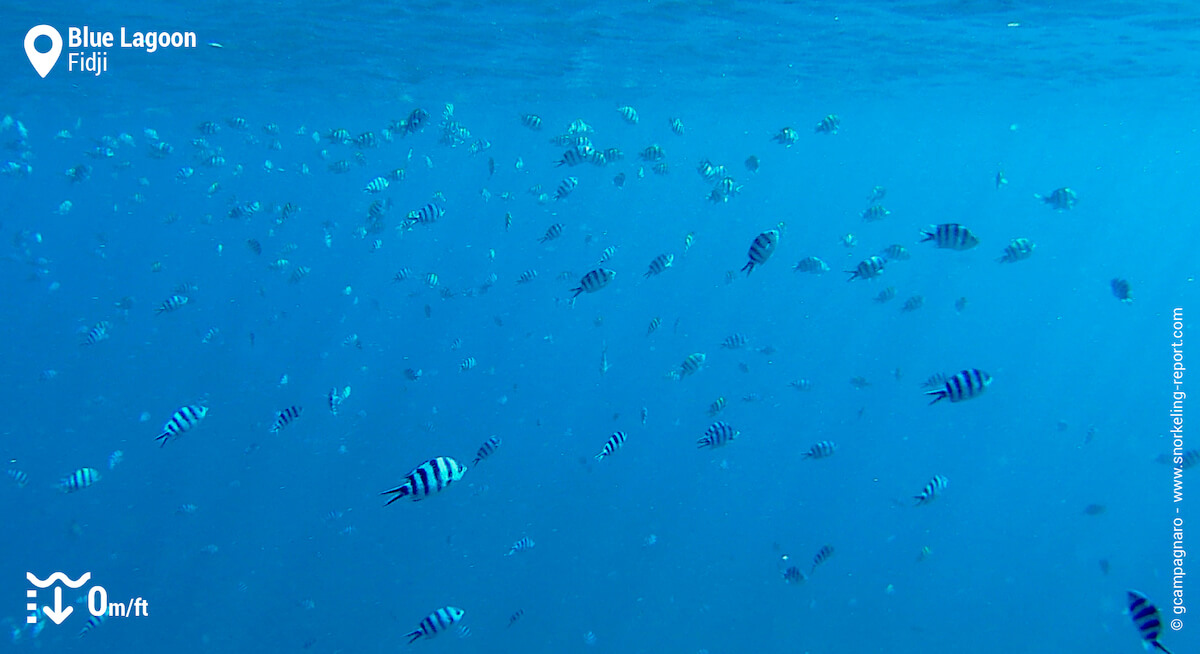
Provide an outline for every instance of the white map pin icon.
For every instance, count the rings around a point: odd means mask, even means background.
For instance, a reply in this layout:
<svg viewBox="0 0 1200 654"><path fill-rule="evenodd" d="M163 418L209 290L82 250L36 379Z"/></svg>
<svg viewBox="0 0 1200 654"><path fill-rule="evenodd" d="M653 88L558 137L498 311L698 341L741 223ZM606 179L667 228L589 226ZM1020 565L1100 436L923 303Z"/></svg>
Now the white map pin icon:
<svg viewBox="0 0 1200 654"><path fill-rule="evenodd" d="M26 53L32 65L41 77L45 78L55 65L61 53L63 42L60 34L54 27L47 25L38 25L29 30L24 39L24 45ZM47 36L51 41L51 47L49 51L44 53L38 51L35 46L35 40L40 36Z"/></svg>

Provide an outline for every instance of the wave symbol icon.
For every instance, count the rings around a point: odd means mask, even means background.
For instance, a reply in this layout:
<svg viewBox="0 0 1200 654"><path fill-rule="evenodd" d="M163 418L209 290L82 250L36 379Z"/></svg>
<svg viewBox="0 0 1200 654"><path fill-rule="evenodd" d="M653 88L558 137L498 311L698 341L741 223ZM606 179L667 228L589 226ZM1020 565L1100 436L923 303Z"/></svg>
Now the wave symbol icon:
<svg viewBox="0 0 1200 654"><path fill-rule="evenodd" d="M27 578L30 583L38 588L47 588L57 581L72 589L78 589L90 580L91 576L91 572L85 572L78 580L73 581L62 572L56 572L51 575L44 581L40 580L31 572L27 572Z"/></svg>

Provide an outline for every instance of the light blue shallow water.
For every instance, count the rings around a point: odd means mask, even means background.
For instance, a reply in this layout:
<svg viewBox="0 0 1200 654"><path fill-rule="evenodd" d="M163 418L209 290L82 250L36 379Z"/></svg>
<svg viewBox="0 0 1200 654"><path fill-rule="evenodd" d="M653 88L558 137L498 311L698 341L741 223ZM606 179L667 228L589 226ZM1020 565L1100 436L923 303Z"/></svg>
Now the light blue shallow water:
<svg viewBox="0 0 1200 654"><path fill-rule="evenodd" d="M444 605L464 608L469 637L454 632L411 647L450 652L1134 652L1140 644L1125 609L1125 589L1138 588L1184 627L1161 638L1175 654L1197 650L1192 623L1172 613L1172 519L1196 513L1172 498L1172 467L1155 460L1170 451L1172 311L1182 307L1187 335L1195 292L1196 51L1200 13L1189 3L856 2L264 3L49 4L5 8L0 35L4 175L0 177L0 338L5 469L27 474L27 486L0 477L8 533L0 542L0 619L12 651L395 651L424 616ZM42 80L24 58L23 37L33 25L196 32L199 48L148 53L114 48L100 77L67 70L65 58ZM85 604L61 625L25 625L25 572L90 573L114 601L147 598L150 617L111 618L82 637ZM436 498L386 506L380 494L432 456L453 456L470 470ZM995 380L979 398L927 407L921 381L975 367ZM622 161L557 168L566 147L548 142L578 118L588 122L596 149L620 148ZM919 242L921 229L961 222L982 241L962 253ZM210 409L198 427L160 448L154 439L175 410L195 402ZM880 279L847 283L843 272L894 243L912 255L889 263ZM785 222L776 253L750 276L739 273L755 235ZM569 304L570 291L610 245L614 282ZM726 167L741 192L717 204L696 168L703 158ZM732 445L710 452L695 445L716 418L741 431ZM387 140L388 125L419 107L431 113L424 131ZM439 142L444 104L472 136L457 148ZM57 480L85 466L102 479L77 493L60 493ZM434 224L396 229L435 196L446 214ZM1075 208L1058 212L1033 197L1067 186L1079 196ZM935 474L951 480L937 500L916 508L912 499ZM1028 261L995 263L1016 237L1037 243ZM694 351L708 356L700 372L677 381L666 376ZM336 128L376 135L377 148L331 142ZM860 218L876 185L890 214L876 223ZM295 404L303 414L278 434L268 432L277 412ZM379 232L366 231L372 200L391 202ZM653 143L665 150L668 175L637 156ZM611 458L592 459L615 430L629 437ZM406 175L375 196L363 187L401 167ZM474 466L475 450L494 434L504 442L492 457ZM809 255L828 262L825 276L791 270ZM670 252L675 263L659 276L643 277L650 260ZM823 439L838 444L828 460L802 457ZM1129 280L1133 303L1113 298L1111 279ZM155 315L181 283L187 305ZM841 117L837 135L813 132L828 113ZM565 201L551 199L568 174L580 183ZM100 320L110 324L104 341L79 345ZM231 209L255 201L263 208L252 217L230 217ZM799 132L791 148L771 140L786 125ZM796 563L810 578L787 585L782 571ZM352 387L334 416L326 394ZM505 557L512 543L528 535L536 547ZM565 235L545 245L538 240L556 222ZM734 333L748 338L742 350L719 346ZM73 182L62 172L83 163L88 178ZM640 123L622 121L620 105L636 107ZM542 117L540 132L521 125L525 113ZM728 401L718 419L707 408L720 396ZM823 544L835 555L810 569Z"/></svg>

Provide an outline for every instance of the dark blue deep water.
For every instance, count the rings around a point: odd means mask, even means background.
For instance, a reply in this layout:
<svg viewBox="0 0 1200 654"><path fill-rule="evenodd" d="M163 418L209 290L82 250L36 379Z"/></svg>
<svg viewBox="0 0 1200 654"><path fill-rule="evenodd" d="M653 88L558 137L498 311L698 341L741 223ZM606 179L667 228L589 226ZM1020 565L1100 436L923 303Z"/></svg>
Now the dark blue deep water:
<svg viewBox="0 0 1200 654"><path fill-rule="evenodd" d="M1173 315L1179 309L1185 367L1197 294L1200 9L1188 2L859 1L827 2L65 2L3 5L0 15L0 268L0 508L0 617L4 652L396 652L425 616L446 605L466 611L462 621L412 651L630 654L1140 652L1125 593L1138 589L1163 611L1162 644L1176 654L1200 651L1200 622L1173 610L1175 518L1185 547L1200 536L1189 473L1175 496L1171 432ZM25 58L24 34L35 25L196 33L196 49L108 48L103 75L68 70L67 50L43 80ZM27 571L43 579L56 571L93 580L62 597L76 611L61 624L26 624ZM382 497L416 467L444 455L469 468L461 480L419 503ZM976 368L992 378L984 394L929 406L922 381ZM84 593L99 584L113 603L145 598L148 617L111 617L90 629ZM919 242L922 229L947 222L966 226L980 243L962 251ZM611 245L613 282L570 303L571 291ZM155 438L178 408L208 408L199 424L160 447ZM756 235L781 230L774 254L749 275L740 272ZM897 243L878 279L846 281L845 271ZM556 167L568 149L591 157L580 138L624 157ZM715 419L741 434L719 450L696 447ZM1016 237L1037 245L1025 261L996 263ZM88 467L100 480L69 493L58 482ZM1059 210L1036 197L1067 188L1078 201ZM1181 577L1181 603L1200 612L1200 588ZM913 499L938 474L950 482L929 503ZM432 224L406 218L432 201L445 212ZM696 373L671 379L692 352L707 355ZM616 430L628 438L611 457L593 459ZM814 255L831 269L821 276L792 269ZM273 434L277 412L295 405L301 416ZM675 257L659 276L642 276L658 254ZM863 220L876 186L886 217ZM430 116L419 131L400 127L415 108ZM476 465L475 451L493 435L502 445ZM832 457L804 457L821 440L837 445ZM353 392L331 413L328 392L349 386ZM696 169L704 159L726 170L707 181ZM1111 280L1127 280L1132 302L1115 298ZM836 134L814 129L829 114L841 121ZM553 197L568 175L579 181L567 198ZM579 119L591 129L554 144ZM175 310L156 312L174 294L189 298ZM1182 451L1200 449L1184 422ZM796 130L788 147L774 139L784 126ZM385 191L363 189L397 170ZM524 536L536 546L504 556ZM724 175L732 192L709 197ZM662 162L639 156L657 143ZM807 579L784 581L793 564ZM557 223L563 236L538 242Z"/></svg>

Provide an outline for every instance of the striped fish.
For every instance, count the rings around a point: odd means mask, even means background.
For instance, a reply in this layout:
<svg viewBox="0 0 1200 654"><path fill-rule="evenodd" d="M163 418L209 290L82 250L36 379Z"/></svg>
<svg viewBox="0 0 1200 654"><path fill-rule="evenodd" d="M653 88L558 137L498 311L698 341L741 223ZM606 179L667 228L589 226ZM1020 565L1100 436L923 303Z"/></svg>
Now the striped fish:
<svg viewBox="0 0 1200 654"><path fill-rule="evenodd" d="M799 141L799 133L794 129L790 127L784 127L771 139L787 147L789 147Z"/></svg>
<svg viewBox="0 0 1200 654"><path fill-rule="evenodd" d="M269 430L272 433L277 433L289 425L301 415L302 407L293 405L277 412L277 416Z"/></svg>
<svg viewBox="0 0 1200 654"><path fill-rule="evenodd" d="M727 401L724 396L720 396L709 405L708 414L710 417L714 417L720 413L727 405Z"/></svg>
<svg viewBox="0 0 1200 654"><path fill-rule="evenodd" d="M834 548L830 545L823 545L815 556L810 570L810 574L820 565L827 561L834 554Z"/></svg>
<svg viewBox="0 0 1200 654"><path fill-rule="evenodd" d="M511 615L508 624L509 628L524 615L524 609L519 609Z"/></svg>
<svg viewBox="0 0 1200 654"><path fill-rule="evenodd" d="M590 153L586 154L582 154L574 148L565 151L560 159L555 162L555 165L560 167L563 166L573 167L585 163L589 160Z"/></svg>
<svg viewBox="0 0 1200 654"><path fill-rule="evenodd" d="M180 295L172 295L172 296L163 301L156 310L156 314L160 314L168 312L172 312L187 304L189 300L188 296Z"/></svg>
<svg viewBox="0 0 1200 654"><path fill-rule="evenodd" d="M687 356L680 366L680 370L676 372L680 378L686 377L691 375L698 371L704 364L707 356L703 353L694 353Z"/></svg>
<svg viewBox="0 0 1200 654"><path fill-rule="evenodd" d="M449 629L453 625L461 620L465 613L462 609L450 606L436 610L421 621L417 629L407 634L410 644L421 638L430 639Z"/></svg>
<svg viewBox="0 0 1200 654"><path fill-rule="evenodd" d="M602 268L597 268L585 274L581 279L578 287L571 289L575 294L571 297L576 297L585 292L589 293L593 293L605 287L615 278L616 274L614 271Z"/></svg>
<svg viewBox="0 0 1200 654"><path fill-rule="evenodd" d="M1030 239L1024 238L1014 238L1005 249L1004 254L996 260L1000 263L1014 263L1031 257L1036 246Z"/></svg>
<svg viewBox="0 0 1200 654"><path fill-rule="evenodd" d="M727 445L739 436L740 432L722 421L718 421L711 424L706 431L704 436L697 440L697 446L699 449L708 448L715 449Z"/></svg>
<svg viewBox="0 0 1200 654"><path fill-rule="evenodd" d="M381 494L385 495L389 494L393 495L386 504L388 505L404 497L411 496L413 502L419 501L446 488L452 483L461 479L467 470L452 458L441 456L430 460L422 464L410 472L404 479L402 484Z"/></svg>
<svg viewBox="0 0 1200 654"><path fill-rule="evenodd" d="M821 119L821 120L815 127L814 131L817 133L831 134L837 134L840 127L840 118L834 114L830 114Z"/></svg>
<svg viewBox="0 0 1200 654"><path fill-rule="evenodd" d="M472 463L473 465L477 465L482 461L490 457L502 443L502 439L497 436L492 436L479 447L477 451L476 456Z"/></svg>
<svg viewBox="0 0 1200 654"><path fill-rule="evenodd" d="M638 112L632 107L627 105L619 107L617 110L623 119L628 123L634 125L638 124L639 120Z"/></svg>
<svg viewBox="0 0 1200 654"><path fill-rule="evenodd" d="M207 415L208 408L200 405L187 405L174 412L171 417L164 425L161 434L155 438L160 441L160 447L164 446L169 440L178 438L198 425Z"/></svg>
<svg viewBox="0 0 1200 654"><path fill-rule="evenodd" d="M298 266L293 271L289 278L289 283L295 284L300 282L310 274L311 268L307 266Z"/></svg>
<svg viewBox="0 0 1200 654"><path fill-rule="evenodd" d="M509 552L504 556L511 556L518 552L531 549L535 546L535 542L530 537L523 537L512 545Z"/></svg>
<svg viewBox="0 0 1200 654"><path fill-rule="evenodd" d="M539 242L544 243L558 238L562 236L564 229L564 225L561 223L556 223L549 227Z"/></svg>
<svg viewBox="0 0 1200 654"><path fill-rule="evenodd" d="M410 211L407 217L409 221L421 224L429 224L435 222L444 216L445 210L436 203L430 202L419 209Z"/></svg>
<svg viewBox="0 0 1200 654"><path fill-rule="evenodd" d="M936 499L948 484L948 479L941 475L935 475L924 487L920 493L914 497L918 506L926 504Z"/></svg>
<svg viewBox="0 0 1200 654"><path fill-rule="evenodd" d="M370 181L364 188L364 193L371 194L377 194L385 190L389 187L389 181L386 177L378 176Z"/></svg>
<svg viewBox="0 0 1200 654"><path fill-rule="evenodd" d="M18 469L8 469L6 473L14 481L18 488L24 488L27 486L29 479L27 473Z"/></svg>
<svg viewBox="0 0 1200 654"><path fill-rule="evenodd" d="M946 223L933 226L922 232L922 242L933 241L936 247L940 249L967 250L975 247L980 243L979 239L967 228L961 225L953 223Z"/></svg>
<svg viewBox="0 0 1200 654"><path fill-rule="evenodd" d="M606 457L611 455L621 448L627 438L625 433L621 431L616 431L608 438L601 452L593 456L597 461L601 461Z"/></svg>
<svg viewBox="0 0 1200 654"><path fill-rule="evenodd" d="M108 616L107 612L97 616L93 615L89 615L87 620L84 625L78 633L76 638L83 638L94 629L104 623Z"/></svg>
<svg viewBox="0 0 1200 654"><path fill-rule="evenodd" d="M924 298L920 295L914 295L907 299L901 310L904 312L911 312L920 309L924 304Z"/></svg>
<svg viewBox="0 0 1200 654"><path fill-rule="evenodd" d="M674 117L669 119L669 125L672 132L679 136L683 136L685 133L685 128L680 118Z"/></svg>
<svg viewBox="0 0 1200 654"><path fill-rule="evenodd" d="M523 114L520 118L522 125L532 130L538 131L542 129L543 123L542 119L538 116L534 114Z"/></svg>
<svg viewBox="0 0 1200 654"><path fill-rule="evenodd" d="M934 403L947 398L953 403L976 397L983 393L993 380L987 372L975 369L961 371L947 378L943 375L935 375L925 382L925 387L930 388L925 394L934 397L930 404Z"/></svg>
<svg viewBox="0 0 1200 654"><path fill-rule="evenodd" d="M889 286L884 289L885 290L880 291L874 299L875 303L885 303L895 298L896 292L895 287Z"/></svg>
<svg viewBox="0 0 1200 654"><path fill-rule="evenodd" d="M477 360L473 357L468 357L460 363L460 371L463 372L468 371L474 368L477 364Z"/></svg>
<svg viewBox="0 0 1200 654"><path fill-rule="evenodd" d="M661 317L654 317L648 325L646 335L648 336L653 333L658 329L661 324Z"/></svg>
<svg viewBox="0 0 1200 654"><path fill-rule="evenodd" d="M662 161L665 157L665 151L657 144L652 144L644 149L639 153L639 157L644 161L653 162Z"/></svg>
<svg viewBox="0 0 1200 654"><path fill-rule="evenodd" d="M748 251L748 262L742 269L748 276L752 271L756 265L760 265L764 263L768 260L775 250L779 239L779 230L768 230L758 235L752 243Z"/></svg>
<svg viewBox="0 0 1200 654"><path fill-rule="evenodd" d="M557 200L562 200L569 196L578 185L579 181L577 177L571 176L562 180L558 186L554 198Z"/></svg>
<svg viewBox="0 0 1200 654"><path fill-rule="evenodd" d="M1034 198L1039 199L1053 208L1058 211L1068 210L1074 207L1078 201L1075 192L1066 187L1056 189L1048 195L1044 196L1035 193Z"/></svg>
<svg viewBox="0 0 1200 654"><path fill-rule="evenodd" d="M614 245L610 245L603 251L597 263L598 266L601 266L612 258L617 250L617 247Z"/></svg>
<svg viewBox="0 0 1200 654"><path fill-rule="evenodd" d="M84 339L81 345L93 345L110 337L108 330L112 327L108 321L102 320L94 325L86 334Z"/></svg>
<svg viewBox="0 0 1200 654"><path fill-rule="evenodd" d="M744 335L740 333L736 333L725 338L721 343L721 347L727 349L740 349L746 346L748 342L748 338Z"/></svg>
<svg viewBox="0 0 1200 654"><path fill-rule="evenodd" d="M100 472L93 468L85 467L75 471L60 480L57 486L60 490L66 493L72 493L88 487L92 485L101 479Z"/></svg>
<svg viewBox="0 0 1200 654"><path fill-rule="evenodd" d="M803 454L803 458L822 459L832 456L837 451L837 445L831 441L827 440L823 440L811 446L809 450Z"/></svg>
<svg viewBox="0 0 1200 654"><path fill-rule="evenodd" d="M799 585L804 583L807 579L807 575L797 566L794 565L787 568L783 573L783 578L786 583L793 585Z"/></svg>
<svg viewBox="0 0 1200 654"><path fill-rule="evenodd" d="M340 405L351 395L351 387L347 386L340 390L336 387L331 388L327 395L328 406L332 415L338 415Z"/></svg>
<svg viewBox="0 0 1200 654"><path fill-rule="evenodd" d="M651 261L647 271L643 276L647 278L660 274L668 268L672 267L673 261L673 254L660 254Z"/></svg>
<svg viewBox="0 0 1200 654"><path fill-rule="evenodd" d="M1161 616L1157 607L1141 592L1134 590L1128 590L1127 595L1129 603L1128 612L1143 641L1143 645L1149 650L1157 650L1166 654L1171 654L1158 640L1162 630Z"/></svg>
<svg viewBox="0 0 1200 654"><path fill-rule="evenodd" d="M855 279L869 279L877 277L881 274L886 264L886 260L878 256L873 256L862 261L857 265L855 270L845 272L852 274L848 281L852 281Z"/></svg>
<svg viewBox="0 0 1200 654"><path fill-rule="evenodd" d="M538 274L535 269L529 269L521 273L521 274L517 281L518 284L525 284L531 282L536 278Z"/></svg>
<svg viewBox="0 0 1200 654"><path fill-rule="evenodd" d="M878 221L887 217L891 212L881 205L872 205L866 209L860 214L863 221L870 222Z"/></svg>
<svg viewBox="0 0 1200 654"><path fill-rule="evenodd" d="M799 272L815 274L822 274L830 270L829 266L821 259L815 256L810 256L798 262L793 269L795 272Z"/></svg>
<svg viewBox="0 0 1200 654"><path fill-rule="evenodd" d="M911 259L911 256L907 249L903 246L898 244L893 244L884 249L881 253L888 261L899 261Z"/></svg>

